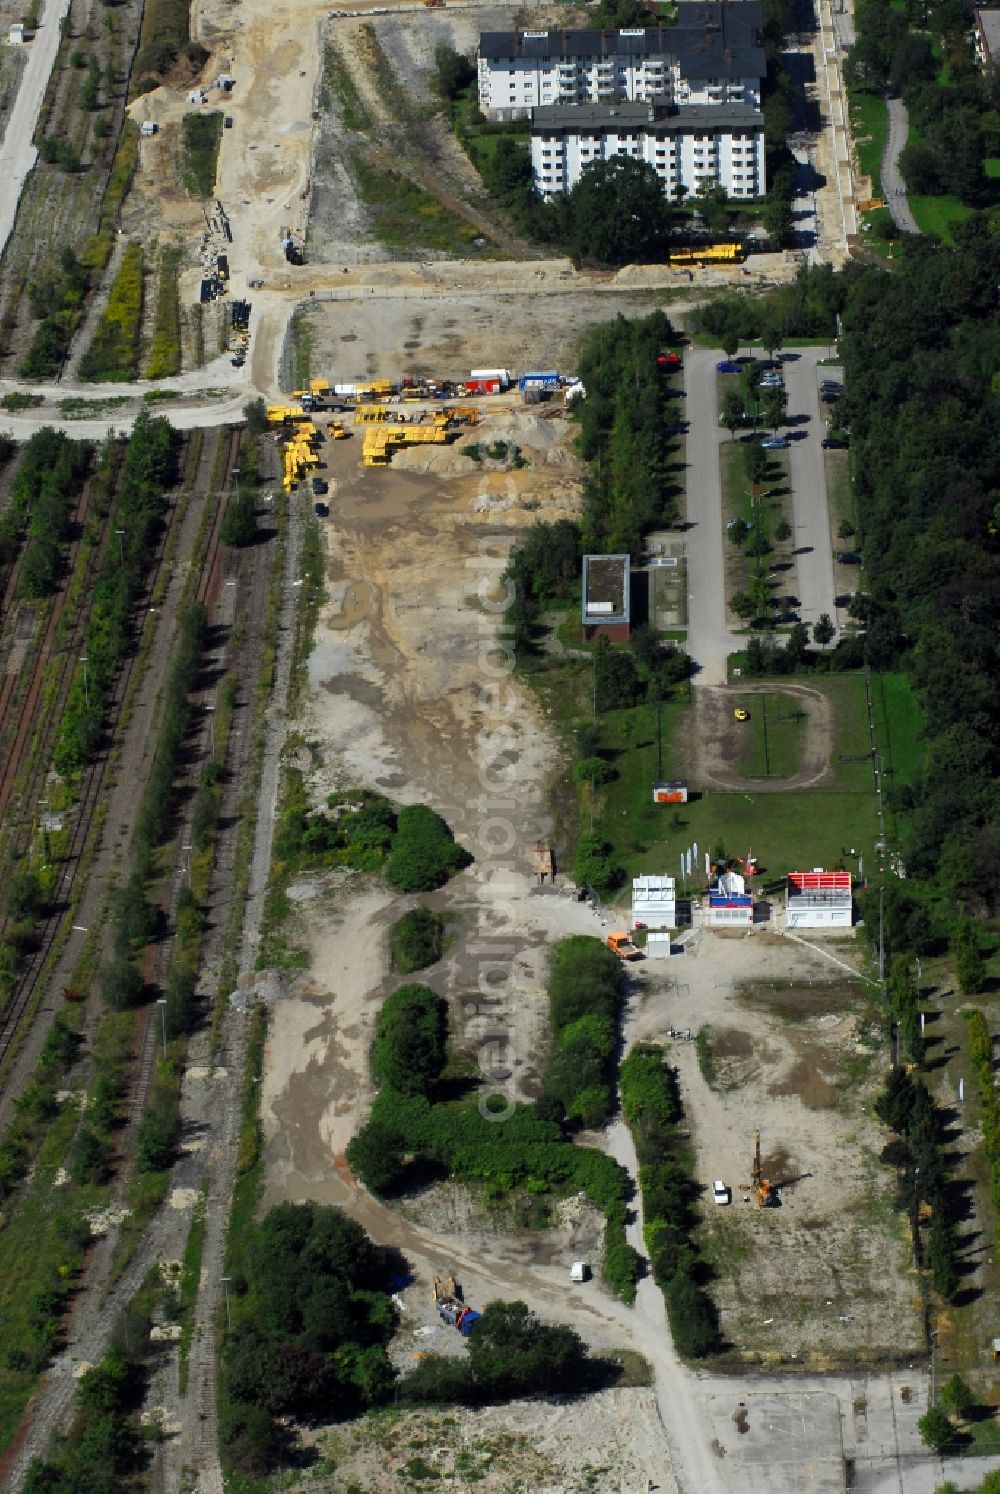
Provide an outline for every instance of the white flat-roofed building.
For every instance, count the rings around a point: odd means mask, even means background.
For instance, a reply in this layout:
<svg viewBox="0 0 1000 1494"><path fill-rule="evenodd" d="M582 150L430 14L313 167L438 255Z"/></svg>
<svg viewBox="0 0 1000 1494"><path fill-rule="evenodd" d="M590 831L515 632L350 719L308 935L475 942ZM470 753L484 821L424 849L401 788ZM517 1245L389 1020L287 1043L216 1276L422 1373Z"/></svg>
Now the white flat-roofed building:
<svg viewBox="0 0 1000 1494"><path fill-rule="evenodd" d="M801 928L852 928L852 874L847 871L829 872L819 869L808 872L790 872L787 877L786 892L786 927L790 929Z"/></svg>
<svg viewBox="0 0 1000 1494"><path fill-rule="evenodd" d="M482 33L478 51L478 89L480 109L491 119L522 118L538 105L658 100L676 104L722 105L728 103L759 105L766 60L759 38L763 14L758 0L681 0L673 26L604 30L541 30Z"/></svg>
<svg viewBox="0 0 1000 1494"><path fill-rule="evenodd" d="M642 925L649 929L672 929L676 927L675 879L664 875L645 875L632 879L632 918L633 928Z"/></svg>
<svg viewBox="0 0 1000 1494"><path fill-rule="evenodd" d="M766 192L764 128L761 112L746 105L670 108L635 103L631 104L539 107L533 111L530 142L534 186L545 199L572 190L588 164L621 156L645 162L654 168L667 198L676 198L680 188L693 197L705 186L721 186L730 198L753 198Z"/></svg>

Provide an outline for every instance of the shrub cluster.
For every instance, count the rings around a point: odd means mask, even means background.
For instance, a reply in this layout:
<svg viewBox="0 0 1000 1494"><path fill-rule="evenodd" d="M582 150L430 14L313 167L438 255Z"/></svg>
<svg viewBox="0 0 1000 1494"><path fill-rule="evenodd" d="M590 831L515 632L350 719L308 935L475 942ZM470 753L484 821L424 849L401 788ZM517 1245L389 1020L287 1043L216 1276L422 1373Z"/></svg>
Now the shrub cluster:
<svg viewBox="0 0 1000 1494"><path fill-rule="evenodd" d="M25 1494L73 1494L84 1488L100 1489L106 1494L121 1494L136 1487L136 1478L145 1463L144 1442L138 1420L145 1388L145 1376L142 1367L114 1348L98 1364L82 1373L76 1392L76 1411L68 1434L50 1458L33 1460L23 1486Z"/></svg>
<svg viewBox="0 0 1000 1494"><path fill-rule="evenodd" d="M473 857L454 840L453 834L443 819L427 806L413 805L401 809L397 815L395 832L385 870L386 880L397 890L408 893L430 891L442 886L455 874L471 863Z"/></svg>
<svg viewBox="0 0 1000 1494"><path fill-rule="evenodd" d="M145 93L158 86L166 74L181 57L185 58L194 76L208 59L209 54L204 47L192 40L190 29L190 0L151 0L143 9L139 43L132 70L133 93Z"/></svg>
<svg viewBox="0 0 1000 1494"><path fill-rule="evenodd" d="M91 277L89 268L76 255L71 245L64 245L60 252L57 269L51 265L39 271L37 279L29 282L28 293L31 316L41 321L29 349L20 365L19 372L22 378L36 379L52 377L59 372L68 350L73 335L81 320Z"/></svg>
<svg viewBox="0 0 1000 1494"><path fill-rule="evenodd" d="M622 975L620 959L600 939L575 935L560 942L553 951L548 986L550 1022L555 1046L545 1070L545 1095L557 1108L555 1113L589 1128L603 1125L615 1111L615 1059L618 1043L618 1024Z"/></svg>
<svg viewBox="0 0 1000 1494"><path fill-rule="evenodd" d="M934 1290L947 1301L954 1297L958 1287L956 1229L962 1205L949 1170L952 1164L944 1138L945 1126L940 1112L922 1079L915 1079L902 1068L892 1069L874 1107L877 1117L899 1136L883 1149L882 1160L898 1169L897 1205L909 1215L915 1258L930 1271ZM930 1220L924 1236L925 1214L929 1212Z"/></svg>
<svg viewBox="0 0 1000 1494"><path fill-rule="evenodd" d="M322 1415L325 1420L339 1419L384 1399L396 1377L385 1348L395 1328L395 1315L388 1293L393 1262L387 1252L371 1242L362 1228L337 1209L309 1203L279 1205L250 1227L247 1274L233 1278L233 1328L224 1352L221 1440L224 1456L233 1472L246 1476L261 1476L280 1463L289 1441L278 1417Z"/></svg>
<svg viewBox="0 0 1000 1494"><path fill-rule="evenodd" d="M12 484L10 498L0 518L0 564L10 563L27 531L27 544L20 584L23 595L34 600L50 595L56 588L62 569L62 546L68 536L72 510L93 458L93 447L90 443L74 441L61 433L46 427L34 433L26 444L21 464Z"/></svg>
<svg viewBox="0 0 1000 1494"><path fill-rule="evenodd" d="M702 1358L721 1347L716 1309L702 1283L706 1273L691 1237L696 1221L693 1206L695 1197L690 1155L681 1144L677 1129L682 1112L676 1074L667 1063L664 1048L654 1044L638 1044L621 1064L622 1110L633 1134L640 1166L639 1181L643 1199L644 1235L655 1282L662 1288L673 1340L679 1353L692 1358Z"/></svg>
<svg viewBox="0 0 1000 1494"><path fill-rule="evenodd" d="M408 974L435 964L441 957L444 949L445 921L440 915L423 906L419 906L410 910L394 923L390 932L390 947L393 969L400 974Z"/></svg>
<svg viewBox="0 0 1000 1494"><path fill-rule="evenodd" d="M431 1095L439 1081L446 1062L447 1010L444 1000L428 987L416 983L400 987L385 1000L377 1017L371 1063L373 1077L377 1083L402 1095Z"/></svg>

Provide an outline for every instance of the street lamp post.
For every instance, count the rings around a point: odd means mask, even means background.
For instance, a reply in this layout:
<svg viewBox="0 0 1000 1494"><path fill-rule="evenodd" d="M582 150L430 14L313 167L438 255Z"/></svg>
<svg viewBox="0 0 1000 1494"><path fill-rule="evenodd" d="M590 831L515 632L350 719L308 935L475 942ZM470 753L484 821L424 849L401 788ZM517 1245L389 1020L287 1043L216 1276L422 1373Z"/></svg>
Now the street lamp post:
<svg viewBox="0 0 1000 1494"><path fill-rule="evenodd" d="M81 662L83 665L83 677L85 696L85 700L86 708L89 714L89 686L87 666L88 660L88 656L81 656Z"/></svg>
<svg viewBox="0 0 1000 1494"><path fill-rule="evenodd" d="M229 1285L231 1278L226 1275L221 1278L224 1288L227 1323L227 1332L231 1333L232 1329L231 1320L231 1309L230 1302Z"/></svg>
<svg viewBox="0 0 1000 1494"><path fill-rule="evenodd" d="M125 530L121 528L114 530L118 540L119 557L120 565L123 566L123 539L125 532Z"/></svg>
<svg viewBox="0 0 1000 1494"><path fill-rule="evenodd" d="M161 1024L163 1048L164 1059L166 1060L167 1056L167 1040L165 1020L165 1010L167 1003L166 998L158 998L156 1004L160 1007L161 1013Z"/></svg>

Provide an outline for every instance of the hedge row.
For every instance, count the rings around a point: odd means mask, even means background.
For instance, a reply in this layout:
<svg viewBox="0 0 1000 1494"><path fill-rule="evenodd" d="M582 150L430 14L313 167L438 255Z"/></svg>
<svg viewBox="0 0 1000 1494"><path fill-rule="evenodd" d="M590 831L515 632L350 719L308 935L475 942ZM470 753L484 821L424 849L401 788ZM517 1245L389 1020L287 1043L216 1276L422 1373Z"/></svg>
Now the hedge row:
<svg viewBox="0 0 1000 1494"><path fill-rule="evenodd" d="M615 1071L621 979L621 961L600 939L575 935L560 942L553 953L548 986L550 1019L555 1045L545 1071L545 1094L558 1108L556 1115L592 1128L606 1123L615 1110Z"/></svg>
<svg viewBox="0 0 1000 1494"><path fill-rule="evenodd" d="M639 1182L643 1200L644 1236L654 1279L663 1292L672 1335L679 1354L694 1358L702 1358L720 1348L718 1318L714 1303L701 1284L705 1271L691 1237L696 1221L690 1155L680 1142L677 1127L682 1111L675 1070L668 1065L664 1048L654 1044L640 1044L635 1047L621 1065L622 1108L633 1135L640 1167Z"/></svg>

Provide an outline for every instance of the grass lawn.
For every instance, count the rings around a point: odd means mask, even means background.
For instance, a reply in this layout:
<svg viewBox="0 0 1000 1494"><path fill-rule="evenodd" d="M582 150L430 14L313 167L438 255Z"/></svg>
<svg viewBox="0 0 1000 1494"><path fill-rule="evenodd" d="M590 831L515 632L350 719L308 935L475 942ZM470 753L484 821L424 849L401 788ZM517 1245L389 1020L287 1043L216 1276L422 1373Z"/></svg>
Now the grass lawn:
<svg viewBox="0 0 1000 1494"><path fill-rule="evenodd" d="M185 189L190 196L202 198L212 197L214 191L224 115L220 112L214 111L206 114L188 114L182 118L182 139L183 155L182 178Z"/></svg>
<svg viewBox="0 0 1000 1494"><path fill-rule="evenodd" d="M831 539L835 545L849 548L849 542L839 540L839 527L842 522L856 523L856 516L854 511L853 492L850 478L849 451L842 449L824 451L824 460L828 500L832 530Z"/></svg>
<svg viewBox="0 0 1000 1494"><path fill-rule="evenodd" d="M876 720L876 737L887 775L894 786L906 785L913 781L923 754L922 721L919 704L905 677L898 673L873 677L873 698Z"/></svg>
<svg viewBox="0 0 1000 1494"><path fill-rule="evenodd" d="M404 249L421 247L490 258L489 246L478 247L473 241L480 236L478 230L455 215L433 196L410 178L374 165L360 152L354 152L352 162L362 196L369 214L374 235L387 248Z"/></svg>
<svg viewBox="0 0 1000 1494"><path fill-rule="evenodd" d="M887 107L884 99L879 96L856 89L849 94L850 123L860 170L871 178L873 196L880 197L882 192L881 175L881 162L884 151L887 129Z"/></svg>
<svg viewBox="0 0 1000 1494"><path fill-rule="evenodd" d="M740 701L751 715L743 734L744 750L738 766L739 775L745 778L789 777L800 769L806 716L798 699L778 691L755 693Z"/></svg>
<svg viewBox="0 0 1000 1494"><path fill-rule="evenodd" d="M989 178L1000 178L1000 158L987 158L984 163L985 174Z"/></svg>
<svg viewBox="0 0 1000 1494"><path fill-rule="evenodd" d="M921 233L938 237L946 244L953 243L951 227L969 216L973 210L952 196L925 197L910 195L908 201Z"/></svg>
<svg viewBox="0 0 1000 1494"><path fill-rule="evenodd" d="M657 748L656 710L648 706L600 717L603 747L618 776L598 791L594 829L613 845L627 881L642 873L676 873L680 853L697 841L701 858L721 844L729 854L743 854L750 845L758 857L767 884L789 871L821 865L833 868L851 848L870 856L878 835L872 772L867 750L867 723L862 675L805 679L832 700L834 720L830 779L820 788L769 794L709 790L682 806L653 806L650 787L655 778L685 778L699 747L693 738L690 706L674 701L661 708L660 752ZM781 723L776 749L793 771L797 755L795 723ZM751 766L757 753L753 715L748 727L748 756ZM781 683L776 681L773 698L777 714L784 714Z"/></svg>
<svg viewBox="0 0 1000 1494"><path fill-rule="evenodd" d="M727 527L725 547L726 602L737 592L751 593L756 560L748 551L753 535L740 547L728 539L728 526L736 518L758 525L772 547L764 562L772 594L782 585L783 578L794 580L794 533L783 544L775 539L775 530L782 520L792 523L788 460L787 451L768 452L769 461L763 492L755 514L750 485L745 475L743 460L746 444L738 440L724 443L720 449L721 478L724 522ZM737 629L747 626L745 621L732 614L729 624ZM784 591L795 591L795 586L789 583L784 586ZM787 567L782 571L772 570L776 566Z"/></svg>

